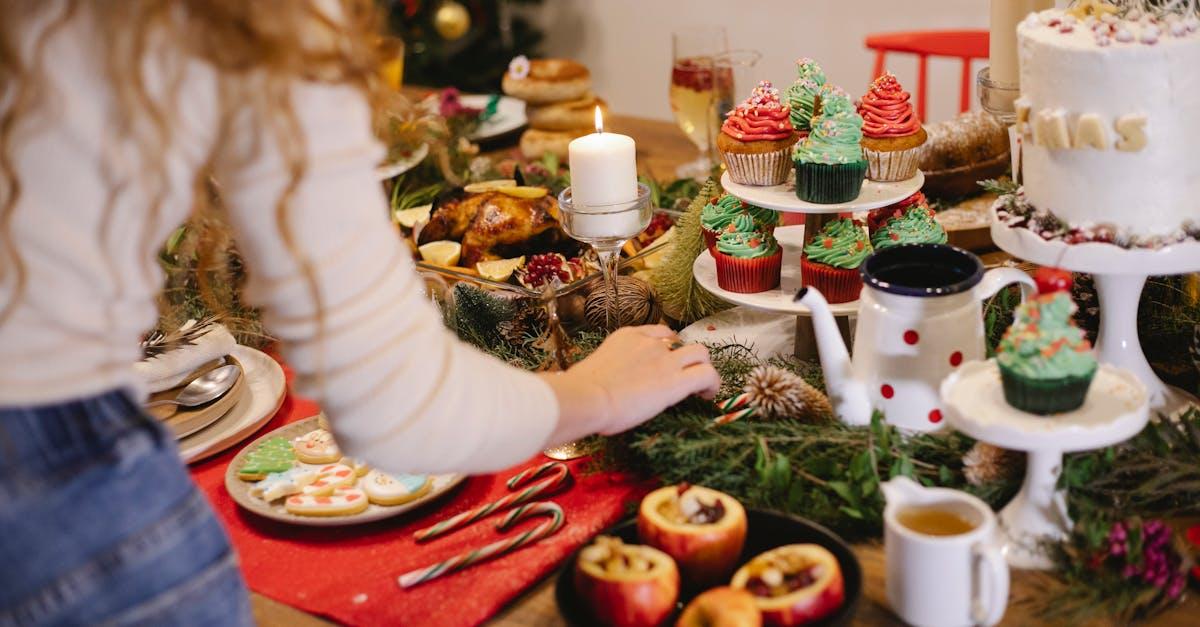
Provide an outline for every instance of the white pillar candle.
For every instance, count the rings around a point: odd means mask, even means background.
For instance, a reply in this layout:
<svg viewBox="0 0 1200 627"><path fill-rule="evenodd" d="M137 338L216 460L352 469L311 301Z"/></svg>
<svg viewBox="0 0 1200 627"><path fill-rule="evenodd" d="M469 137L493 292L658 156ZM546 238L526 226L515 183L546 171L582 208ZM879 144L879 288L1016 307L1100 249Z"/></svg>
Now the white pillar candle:
<svg viewBox="0 0 1200 627"><path fill-rule="evenodd" d="M599 106L596 110L596 132L571 141L568 147L573 211L571 230L574 236L594 238L629 238L641 231L640 214L632 206L638 195L635 140L628 136L604 131ZM622 203L630 203L630 211L610 213L620 209ZM585 215L593 213L602 215Z"/></svg>
<svg viewBox="0 0 1200 627"><path fill-rule="evenodd" d="M1017 37L1016 32L1017 25L1031 12L1044 10L1054 7L1054 0L991 0L990 8L989 57L989 76L992 81L1014 85L1018 83Z"/></svg>

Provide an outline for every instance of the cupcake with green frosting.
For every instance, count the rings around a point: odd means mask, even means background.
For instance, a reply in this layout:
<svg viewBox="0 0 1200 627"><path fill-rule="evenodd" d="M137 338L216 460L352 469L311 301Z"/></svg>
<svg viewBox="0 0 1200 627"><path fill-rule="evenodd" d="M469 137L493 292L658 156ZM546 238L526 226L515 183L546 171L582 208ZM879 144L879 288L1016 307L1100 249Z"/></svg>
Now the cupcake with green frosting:
<svg viewBox="0 0 1200 627"><path fill-rule="evenodd" d="M796 61L797 69L797 79L786 91L785 96L790 108L790 121L793 127L803 136L807 136L811 130L811 122L818 105L820 91L826 84L826 76L817 62L809 58L801 58Z"/></svg>
<svg viewBox="0 0 1200 627"><path fill-rule="evenodd" d="M701 225L707 247L713 250L717 239L722 233L738 230L757 230L772 234L779 221L779 214L774 211L748 204L733 196L726 194L719 198L715 197L702 208L701 215ZM754 224L754 229L741 229L733 224L738 218L746 215Z"/></svg>
<svg viewBox="0 0 1200 627"><path fill-rule="evenodd" d="M717 239L715 247L711 251L715 261L718 285L724 290L739 293L758 293L776 288L780 283L782 259L782 250L772 234L757 230L752 219L739 219L734 221L735 229L724 232Z"/></svg>
<svg viewBox="0 0 1200 627"><path fill-rule="evenodd" d="M906 210L898 217L891 217L871 235L871 244L876 251L895 246L909 244L946 244L948 239L946 231L936 220L932 211L924 206L917 205Z"/></svg>
<svg viewBox="0 0 1200 627"><path fill-rule="evenodd" d="M859 268L873 251L871 244L861 224L848 218L840 218L830 222L804 247L801 262L801 285L818 289L830 304L850 302L858 299L863 283Z"/></svg>
<svg viewBox="0 0 1200 627"><path fill-rule="evenodd" d="M801 200L821 204L831 204L852 201L859 195L868 166L861 147L863 120L845 92L838 88L826 89L821 93L820 114L812 120L811 134L798 144L793 153L793 162L796 173L796 194Z"/></svg>
<svg viewBox="0 0 1200 627"><path fill-rule="evenodd" d="M1040 295L1020 305L1014 313L1014 322L1006 332L997 348L996 358L1000 371L1005 398L1010 405L1025 412L1046 415L1075 410L1083 404L1097 368L1097 360L1082 330L1074 325L1073 317L1076 307L1066 291L1058 291Z"/></svg>

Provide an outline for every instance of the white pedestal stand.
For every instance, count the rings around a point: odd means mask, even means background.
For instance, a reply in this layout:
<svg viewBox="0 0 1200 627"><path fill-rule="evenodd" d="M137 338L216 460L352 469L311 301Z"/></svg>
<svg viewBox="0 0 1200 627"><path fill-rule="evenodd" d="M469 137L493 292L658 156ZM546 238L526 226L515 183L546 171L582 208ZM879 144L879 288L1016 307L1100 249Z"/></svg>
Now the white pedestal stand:
<svg viewBox="0 0 1200 627"><path fill-rule="evenodd" d="M978 440L1008 449L1028 452L1026 476L1020 492L1000 513L1000 530L1008 563L1015 568L1048 569L1054 565L1040 549L1041 540L1065 538L1071 527L1066 505L1065 493L1057 489L1063 453L1091 450L1119 443L1135 435L1143 429L1149 418L1146 389L1134 373L1105 364L1099 368L1083 405L1075 411L1049 416L1040 416L1023 412L1009 405L1004 397L999 371L994 361L966 363L946 379L941 386L941 395L949 425Z"/></svg>
<svg viewBox="0 0 1200 627"><path fill-rule="evenodd" d="M1152 370L1142 350L1137 329L1137 315L1141 292L1147 277L1200 271L1200 242L1190 241L1155 250L1143 249L1125 249L1106 243L1067 244L1060 241L1047 241L1026 228L1014 228L1003 225L993 213L991 231L994 242L1008 253L1038 264L1058 267L1068 270L1093 274L1101 308L1100 327L1096 345L1099 361L1131 371L1146 386L1152 410L1171 416L1188 404L1198 402L1196 397L1162 382Z"/></svg>
<svg viewBox="0 0 1200 627"><path fill-rule="evenodd" d="M864 212L898 202L919 191L924 182L924 175L920 172L905 181L886 183L865 181L859 196L851 202L832 204L818 204L800 200L795 193L794 174L784 184L773 186L751 186L734 183L727 172L722 176L721 184L726 192L750 204L777 211L805 214L805 225L777 228L776 236L784 250L781 285L776 289L756 294L738 294L721 290L716 281L715 262L707 251L702 252L694 264L693 269L698 282L706 289L726 301L765 311L796 314L797 318L795 353L798 357L812 359L816 357L816 346L808 308L793 302L792 298L801 286L800 257L808 236L817 233L840 213ZM851 347L850 317L858 312L858 301L831 305L847 345Z"/></svg>

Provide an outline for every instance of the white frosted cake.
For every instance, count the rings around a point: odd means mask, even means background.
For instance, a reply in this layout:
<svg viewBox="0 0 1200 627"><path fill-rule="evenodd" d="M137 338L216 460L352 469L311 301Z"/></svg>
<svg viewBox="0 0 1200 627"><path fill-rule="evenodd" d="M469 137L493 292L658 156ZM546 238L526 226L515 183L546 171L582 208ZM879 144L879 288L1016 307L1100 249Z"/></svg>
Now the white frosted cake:
<svg viewBox="0 0 1200 627"><path fill-rule="evenodd" d="M1022 136L1022 173L1026 202L1038 211L1048 212L1074 230L1100 230L1134 245L1181 239L1200 225L1200 22L1194 15L1144 16L1137 11L1118 16L1112 6L1085 0L1070 10L1053 9L1030 15L1018 28L1021 98L1017 101L1018 131Z"/></svg>

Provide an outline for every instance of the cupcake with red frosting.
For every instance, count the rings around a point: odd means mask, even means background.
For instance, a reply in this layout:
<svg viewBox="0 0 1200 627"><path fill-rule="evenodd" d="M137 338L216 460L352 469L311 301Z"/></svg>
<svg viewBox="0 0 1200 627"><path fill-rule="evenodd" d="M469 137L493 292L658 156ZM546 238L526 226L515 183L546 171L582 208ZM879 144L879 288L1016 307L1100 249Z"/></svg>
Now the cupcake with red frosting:
<svg viewBox="0 0 1200 627"><path fill-rule="evenodd" d="M790 122L790 107L780 101L779 91L768 81L761 81L749 98L731 111L723 124L717 139L717 147L721 154L730 177L735 183L760 186L778 185L786 181L791 164L789 154L798 137Z"/></svg>
<svg viewBox="0 0 1200 627"><path fill-rule="evenodd" d="M918 150L928 137L910 102L910 94L903 90L893 73L886 72L874 81L869 90L858 103L858 111L863 120L861 143L868 163L867 179L884 182L905 180L914 176L918 168Z"/></svg>

